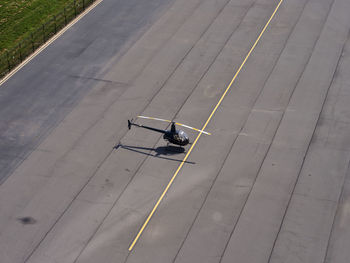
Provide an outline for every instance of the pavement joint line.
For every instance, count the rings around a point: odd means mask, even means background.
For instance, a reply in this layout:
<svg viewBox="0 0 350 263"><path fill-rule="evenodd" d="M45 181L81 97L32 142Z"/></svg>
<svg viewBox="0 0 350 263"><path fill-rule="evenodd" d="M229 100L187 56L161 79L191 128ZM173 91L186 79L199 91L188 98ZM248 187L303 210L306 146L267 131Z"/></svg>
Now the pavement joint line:
<svg viewBox="0 0 350 263"><path fill-rule="evenodd" d="M238 75L258 43L262 36L265 31L278 10L283 1L284 0L280 0L274 11L265 25L255 42L251 48L243 61L227 87L225 91L211 113L201 130L204 131L213 116L218 108L221 104L227 93L230 89ZM159 205L169 189L181 169L195 146L200 137L203 132L200 132L191 146L189 150L179 166L171 179L160 197L145 221L138 233L131 244L128 250L131 251L140 237Z"/></svg>
<svg viewBox="0 0 350 263"><path fill-rule="evenodd" d="M319 122L321 118L322 113L330 90L334 82L337 70L342 57L347 40L345 40L339 53L339 56L333 72L331 80L326 90L317 119L314 125L313 131L308 143L307 147L303 155L304 155L296 178L286 207L281 221L280 222L278 231L276 235L269 255L268 262L271 262L271 259L276 246L277 240L280 234L286 218L287 216L287 211L290 211L289 207L291 203L301 175L307 158L309 155L310 148L312 147L312 139L314 138L317 128ZM336 0L334 0L329 10L329 12L324 24L324 27L319 36L321 35L325 27L334 4ZM324 255L324 260L321 262L326 262L326 256L328 251L326 250L326 252ZM329 237L328 235L327 249L329 248L330 235ZM333 226L336 210L333 214L333 219L332 226ZM347 37L346 39L348 39L350 35L350 30L348 30ZM336 201L327 200L327 201L336 203ZM341 192L343 188L342 185ZM330 232L333 230L331 228ZM340 200L338 197L338 201Z"/></svg>
<svg viewBox="0 0 350 263"><path fill-rule="evenodd" d="M72 203L72 202L71 202L61 215L55 222L47 232L42 239L30 254L25 261L26 262L27 262L35 251L40 245L44 240L49 233L53 228L59 221L68 210ZM196 44L194 44L186 53L179 63L177 65L172 71L165 81L164 80L163 84L160 86L163 87L180 65L187 56L189 54ZM110 155L113 151L112 149L107 155L107 156L96 169L93 173L93 177L94 176L101 166ZM134 174L131 179L122 192L125 192L124 191L142 165L141 163L139 166L134 173ZM92 176L85 185L73 199L73 201L78 197L81 191L82 191L92 178ZM210 26L210 24L201 35L195 43L197 43L202 37ZM161 89L159 89L152 97L149 101L149 102L153 100L156 95L158 94ZM83 249L83 250L82 249L78 256L75 260L74 263L77 261L81 254L86 247L85 245ZM111 81L114 83L128 84L127 83ZM121 193L117 199L114 203L115 204L119 199L119 197L123 194ZM102 224L100 224L95 233L96 233ZM113 103L104 111L104 112L108 111L108 109ZM141 111L143 112L147 106ZM74 143L74 145L80 141L78 139L78 142ZM64 158L64 157L67 153L62 157L60 159ZM92 125L93 127L96 123L96 122ZM87 130L83 133L85 134L88 130ZM108 213L105 218L108 216L109 212ZM93 236L93 234L90 239L91 240ZM120 137L122 138L125 134L124 135ZM143 163L146 159L144 159ZM184 161L187 163L189 162ZM103 218L102 223L104 220ZM89 242L85 243L88 244ZM181 162L181 160L178 161Z"/></svg>
<svg viewBox="0 0 350 263"><path fill-rule="evenodd" d="M348 177L350 169L350 161L348 158L348 164L347 169L344 176L341 189L338 197L336 210L335 210L332 224L331 229L329 233L328 241L327 244L326 251L324 255L324 261L325 263L328 257L329 257L329 253L331 244L331 240L333 236L335 230L335 226L337 218L341 212L341 201L343 197L345 185L346 185L346 181Z"/></svg>
<svg viewBox="0 0 350 263"><path fill-rule="evenodd" d="M0 87L16 73L32 60L34 58L38 55L63 34L74 25L81 19L86 15L93 9L103 1L104 0L98 0L91 5L83 12L79 15L72 21L66 26L59 31L58 33L53 36L45 43L32 54L28 57L13 70L7 74L4 78L0 80Z"/></svg>

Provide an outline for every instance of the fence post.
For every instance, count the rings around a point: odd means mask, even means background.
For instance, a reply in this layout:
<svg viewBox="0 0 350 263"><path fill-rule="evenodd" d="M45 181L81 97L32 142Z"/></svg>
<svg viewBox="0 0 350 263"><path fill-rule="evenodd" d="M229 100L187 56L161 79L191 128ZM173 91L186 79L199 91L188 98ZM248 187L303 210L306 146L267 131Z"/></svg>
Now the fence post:
<svg viewBox="0 0 350 263"><path fill-rule="evenodd" d="M64 13L65 21L65 25L67 25L67 21L66 12L66 8L64 6Z"/></svg>
<svg viewBox="0 0 350 263"><path fill-rule="evenodd" d="M10 72L11 71L11 67L9 58L9 54L7 50L6 52L7 59L8 65L8 71Z"/></svg>
<svg viewBox="0 0 350 263"><path fill-rule="evenodd" d="M34 34L30 33L31 37L32 48L32 52L34 52L34 44L33 35Z"/></svg>
<svg viewBox="0 0 350 263"><path fill-rule="evenodd" d="M42 28L43 38L43 43L45 43L45 28L44 24L42 24Z"/></svg>
<svg viewBox="0 0 350 263"><path fill-rule="evenodd" d="M74 0L74 5L75 17L77 16L76 4L76 0Z"/></svg>
<svg viewBox="0 0 350 263"><path fill-rule="evenodd" d="M22 62L23 61L22 57L21 48L21 41L18 46L19 48L20 61Z"/></svg>
<svg viewBox="0 0 350 263"><path fill-rule="evenodd" d="M54 15L54 21L55 35L57 32L57 28L56 19L56 15Z"/></svg>

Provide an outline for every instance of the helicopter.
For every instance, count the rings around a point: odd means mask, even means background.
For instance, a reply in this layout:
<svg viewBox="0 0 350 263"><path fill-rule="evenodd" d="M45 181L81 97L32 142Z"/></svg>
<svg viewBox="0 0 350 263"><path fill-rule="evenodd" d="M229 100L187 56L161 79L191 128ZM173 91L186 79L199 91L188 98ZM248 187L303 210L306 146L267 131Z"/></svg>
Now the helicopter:
<svg viewBox="0 0 350 263"><path fill-rule="evenodd" d="M185 146L190 143L188 135L182 130L177 130L175 124L183 127L198 131L199 132L209 135L211 135L210 133L202 130L197 129L187 125L168 120L157 118L142 116L136 116L139 118L148 119L166 122L171 123L171 127L170 130L163 130L155 128L148 126L137 124L133 122L133 119L129 120L128 121L128 128L131 129L131 126L134 126L147 129L164 134L163 139L170 143L181 146Z"/></svg>

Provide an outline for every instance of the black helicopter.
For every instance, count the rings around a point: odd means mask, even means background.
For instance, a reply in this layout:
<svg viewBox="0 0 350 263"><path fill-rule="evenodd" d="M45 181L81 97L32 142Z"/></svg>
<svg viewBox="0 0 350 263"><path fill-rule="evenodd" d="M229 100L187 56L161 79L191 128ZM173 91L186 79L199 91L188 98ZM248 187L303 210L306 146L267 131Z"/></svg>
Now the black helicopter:
<svg viewBox="0 0 350 263"><path fill-rule="evenodd" d="M181 130L177 130L175 126L175 124L181 126L201 132L210 135L210 133L191 127L190 126L179 123L177 123L173 121L156 118L143 116L137 116L140 118L155 120L167 122L171 123L171 129L169 130L163 130L143 125L140 125L133 122L133 120L128 120L128 128L131 129L131 126L134 126L143 128L151 130L156 132L163 133L163 139L167 141L170 143L181 146L184 146L190 143L188 135L183 131Z"/></svg>

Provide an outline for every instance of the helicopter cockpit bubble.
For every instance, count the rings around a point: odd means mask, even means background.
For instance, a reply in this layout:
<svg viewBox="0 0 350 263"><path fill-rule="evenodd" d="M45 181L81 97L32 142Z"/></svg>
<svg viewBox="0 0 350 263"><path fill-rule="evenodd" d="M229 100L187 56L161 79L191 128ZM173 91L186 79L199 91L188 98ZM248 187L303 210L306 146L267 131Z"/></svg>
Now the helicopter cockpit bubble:
<svg viewBox="0 0 350 263"><path fill-rule="evenodd" d="M185 131L179 130L178 134L182 142L183 141L189 140L188 135L184 132Z"/></svg>

